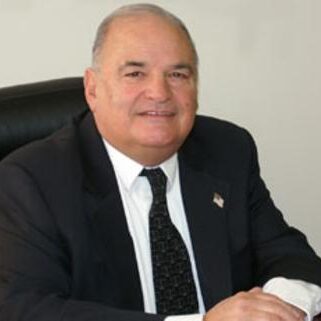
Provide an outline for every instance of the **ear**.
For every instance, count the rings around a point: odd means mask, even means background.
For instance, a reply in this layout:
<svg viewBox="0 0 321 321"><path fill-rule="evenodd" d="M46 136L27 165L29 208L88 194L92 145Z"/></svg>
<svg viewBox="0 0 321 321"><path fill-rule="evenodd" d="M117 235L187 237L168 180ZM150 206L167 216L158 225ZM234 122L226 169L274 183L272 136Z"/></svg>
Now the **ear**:
<svg viewBox="0 0 321 321"><path fill-rule="evenodd" d="M96 77L97 77L95 72L92 68L88 68L85 70L84 79L84 91L86 100L92 112L95 112L96 106L97 94L96 96L97 86L97 81Z"/></svg>

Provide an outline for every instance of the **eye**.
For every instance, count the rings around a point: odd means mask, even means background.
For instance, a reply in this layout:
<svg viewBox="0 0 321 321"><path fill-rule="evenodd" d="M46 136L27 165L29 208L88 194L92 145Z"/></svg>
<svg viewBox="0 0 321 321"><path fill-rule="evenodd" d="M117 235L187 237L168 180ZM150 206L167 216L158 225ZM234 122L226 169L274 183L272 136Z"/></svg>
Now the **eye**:
<svg viewBox="0 0 321 321"><path fill-rule="evenodd" d="M140 71L132 71L134 72L127 73L126 72L125 77L134 78L138 78L143 76L143 73Z"/></svg>
<svg viewBox="0 0 321 321"><path fill-rule="evenodd" d="M169 75L170 78L175 79L188 79L189 75L185 73L177 71L173 71L175 72L171 72Z"/></svg>

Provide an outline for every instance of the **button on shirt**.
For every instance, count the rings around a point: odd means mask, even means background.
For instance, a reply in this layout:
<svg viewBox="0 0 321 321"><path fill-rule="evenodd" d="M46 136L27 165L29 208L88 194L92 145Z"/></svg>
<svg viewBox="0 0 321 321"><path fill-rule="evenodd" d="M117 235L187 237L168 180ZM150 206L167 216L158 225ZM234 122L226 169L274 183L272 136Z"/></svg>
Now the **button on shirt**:
<svg viewBox="0 0 321 321"><path fill-rule="evenodd" d="M133 241L142 290L144 303L144 311L148 313L156 313L156 308L152 270L152 265L150 252L149 229L149 212L152 202L152 194L150 185L146 177L140 176L143 166L120 152L104 140L104 143L114 168L116 177L124 209L130 235ZM181 192L179 177L179 169L178 164L177 153L169 159L157 167L161 168L167 177L168 181L167 186L167 196L168 207L171 219L183 238L189 254L194 279L197 292L200 314L167 317L165 321L201 321L205 312L204 304L201 293L188 225L185 214ZM265 291L279 296L285 301L294 305L305 311L309 320L321 310L321 290L318 286L300 281L284 279L285 278L274 278L267 283L263 289ZM287 291L290 283L292 291Z"/></svg>

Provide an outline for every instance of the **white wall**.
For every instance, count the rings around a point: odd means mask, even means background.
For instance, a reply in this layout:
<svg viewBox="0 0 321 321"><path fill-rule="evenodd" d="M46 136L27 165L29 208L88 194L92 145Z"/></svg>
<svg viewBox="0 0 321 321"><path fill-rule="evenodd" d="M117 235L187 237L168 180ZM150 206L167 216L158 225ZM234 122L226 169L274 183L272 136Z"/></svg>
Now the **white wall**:
<svg viewBox="0 0 321 321"><path fill-rule="evenodd" d="M321 101L321 37L321 0L200 0L196 1L178 0L151 1L163 6L180 16L188 25L198 47L201 62L200 75L200 113L212 115L230 120L248 128L257 140L263 174L275 201L283 211L288 221L304 231L317 251L321 255L321 145L320 141ZM90 50L96 27L105 14L122 4L134 1L79 0L0 0L0 86L4 86L61 77L82 75L83 69L90 63Z"/></svg>

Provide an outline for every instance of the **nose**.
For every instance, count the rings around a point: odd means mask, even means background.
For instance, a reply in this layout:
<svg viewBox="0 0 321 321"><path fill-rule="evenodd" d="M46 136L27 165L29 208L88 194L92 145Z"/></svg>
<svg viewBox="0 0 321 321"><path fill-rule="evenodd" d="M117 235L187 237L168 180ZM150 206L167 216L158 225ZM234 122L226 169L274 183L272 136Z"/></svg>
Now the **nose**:
<svg viewBox="0 0 321 321"><path fill-rule="evenodd" d="M170 86L168 82L168 81L164 75L154 75L149 77L146 88L145 93L147 98L155 101L159 103L166 102L170 98L171 94Z"/></svg>

